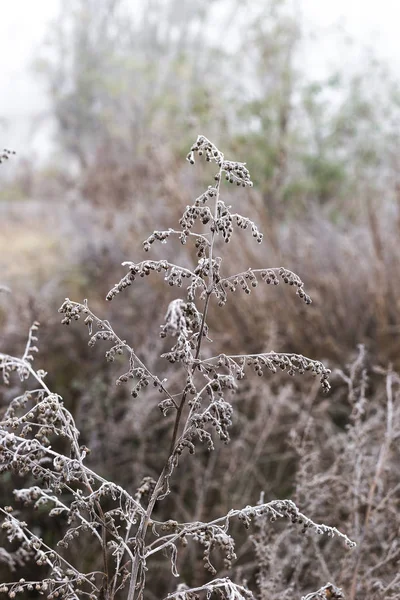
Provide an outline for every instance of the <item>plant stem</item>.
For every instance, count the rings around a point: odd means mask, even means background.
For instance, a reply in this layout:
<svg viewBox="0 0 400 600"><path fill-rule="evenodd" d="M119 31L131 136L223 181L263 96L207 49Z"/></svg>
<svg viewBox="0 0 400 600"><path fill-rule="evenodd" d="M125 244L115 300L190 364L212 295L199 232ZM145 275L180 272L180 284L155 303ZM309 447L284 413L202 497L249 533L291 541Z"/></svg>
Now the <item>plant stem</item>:
<svg viewBox="0 0 400 600"><path fill-rule="evenodd" d="M136 536L137 543L137 547L134 564L132 566L130 585L127 600L134 600L141 558L139 555L138 548L144 545L144 540L154 507L164 485L169 462L174 452L180 424L188 392L184 389L176 414L168 458L162 470L155 487L147 508L146 515L142 517ZM213 252L216 235L216 228L215 224L218 216L218 205L222 173L223 158L222 156L216 187L217 192L216 194L214 210L214 229L211 237L209 249L209 284L207 289L201 324L199 330L196 350L194 358L195 364L191 365L192 375L196 368L198 359L200 355L206 319L209 307L210 298L214 287L213 260Z"/></svg>

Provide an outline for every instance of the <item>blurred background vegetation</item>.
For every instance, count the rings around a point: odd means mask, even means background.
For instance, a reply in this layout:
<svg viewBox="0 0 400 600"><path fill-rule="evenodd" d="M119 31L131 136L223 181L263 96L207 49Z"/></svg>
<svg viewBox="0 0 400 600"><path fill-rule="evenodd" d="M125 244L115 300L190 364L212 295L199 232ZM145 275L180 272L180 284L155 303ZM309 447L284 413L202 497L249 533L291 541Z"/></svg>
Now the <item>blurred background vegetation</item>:
<svg viewBox="0 0 400 600"><path fill-rule="evenodd" d="M39 365L48 371L49 386L62 395L74 413L85 443L92 448L92 466L134 492L145 475L155 476L165 455L171 423L160 417L152 394L133 402L128 389L115 388L116 367L105 363L101 348L88 349L85 331L78 327L62 328L57 310L64 298L88 299L92 307L138 348L150 364L171 378L179 376L157 358L165 347L157 336L171 292L156 278L142 282L108 305L104 295L123 274L122 261L142 259L141 242L155 229L173 228L184 208L212 181L212 171L203 166L190 167L183 158L199 132L211 139L229 158L246 162L255 185L249 194L227 188L224 196L255 220L266 236L260 248L245 233L224 250L226 273L242 267L286 266L300 275L314 301L307 308L285 289L257 288L250 298L237 294L222 310L215 307L209 318L216 351L294 351L325 361L334 369L343 369L357 357L359 343L366 346L365 368L370 370L368 393L375 418L371 444L363 449L371 459L363 475L368 488L385 429L385 378L372 372L375 365L400 369L400 128L400 86L387 67L367 52L358 69L345 64L316 81L303 69L300 54L305 35L298 17L286 0L183 2L179 0L144 0L133 11L121 0L73 0L61 3L60 14L49 30L46 43L34 66L47 91L55 124L54 154L46 163L17 159L11 176L1 167L0 212L0 282L13 292L0 294L0 326L3 352L19 352L31 321L41 321ZM331 398L321 398L312 381L272 376L256 382L249 379L235 400L236 416L231 445L208 456L199 449L198 460L184 462L174 484L176 494L159 506L160 516L188 519L214 517L231 508L257 502L261 490L267 498L292 496L298 487L301 460L292 439L315 433L314 446L323 454L328 436L342 452L352 413L347 384L334 377ZM376 577L388 581L398 562L398 554L385 562L384 574L370 572L373 564L387 557L388 548L371 552L369 546L347 571L337 565L341 549L329 552L326 569L349 593L357 570L357 586L371 598L393 597L374 586ZM301 573L282 568L274 592L259 583L263 600L311 590L326 582L318 564L308 564ZM256 583L261 561L244 542L240 547L237 576ZM321 516L349 533L366 511L362 497L352 511ZM205 578L194 547L180 569L186 582L195 584ZM159 598L175 586L167 567L159 566L159 579L152 584L149 597ZM153 255L174 257L175 262L194 261L194 255L171 242ZM385 479L378 492L399 503L399 495ZM54 529L38 515L37 526L50 540ZM6 501L17 481L6 481L2 493ZM388 465L399 463L394 451L387 456ZM2 397L3 406L14 390L8 390ZM97 562L87 547L87 562ZM307 513L310 496L301 507Z"/></svg>

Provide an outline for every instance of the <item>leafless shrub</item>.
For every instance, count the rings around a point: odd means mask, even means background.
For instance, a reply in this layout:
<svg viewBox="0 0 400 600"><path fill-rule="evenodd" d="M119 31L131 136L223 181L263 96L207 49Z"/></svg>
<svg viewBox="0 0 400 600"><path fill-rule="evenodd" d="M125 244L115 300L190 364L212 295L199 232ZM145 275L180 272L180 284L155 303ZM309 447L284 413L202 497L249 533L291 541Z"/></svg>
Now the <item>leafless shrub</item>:
<svg viewBox="0 0 400 600"><path fill-rule="evenodd" d="M323 588L316 595L308 594L306 598L328 598L345 597L349 599L368 598L374 600L399 599L400 583L398 574L399 552L396 522L400 497L399 474L399 455L396 441L400 435L399 376L390 369L374 368L369 365L364 347L360 346L358 355L345 371L335 371L335 377L343 382L345 387L335 387L336 402L346 399L348 407L351 411L348 426L340 429L316 412L291 432L291 441L299 456L299 467L296 474L297 484L295 499L299 507L306 503L310 514L317 520L323 514L327 522L341 522L357 544L356 550L345 557L336 552L329 542L312 548L296 541L288 529L278 533L270 530L266 519L257 519L257 531L253 539L259 564L258 584L263 599L286 598L291 584L293 590L310 588L315 577L322 573L326 579L340 581L342 596L337 596ZM369 398L371 389L374 395Z"/></svg>
<svg viewBox="0 0 400 600"><path fill-rule="evenodd" d="M229 512L210 521L157 520L153 514L157 503L169 496L172 476L184 453L194 454L201 445L213 451L215 438L229 443L233 410L230 397L250 369L261 377L264 369L274 372L281 370L293 375L308 371L319 378L323 390L329 390L329 371L321 362L296 354L270 351L252 355L222 354L212 357L205 343L210 342L207 318L211 300L223 307L228 298L227 293L241 287L247 294L262 280L275 284L281 280L295 288L300 299L309 304L311 300L298 276L285 268L251 269L232 276L223 276L221 257L216 254L219 237L229 243L235 226L250 230L258 243L263 238L255 224L246 217L233 213L220 197L222 178L243 187L252 186L248 170L243 163L230 161L205 137L199 136L187 158L192 164L196 154L217 165L215 183L190 206L186 207L178 230L156 231L143 243L146 251L156 241L164 242L173 234L184 244L193 239L197 251L198 265L192 270L166 260L125 263L129 271L106 296L109 301L139 278L160 272L170 287L185 288L185 295L170 302L160 338L172 337L174 345L161 357L180 368L180 380L162 379L147 366L137 350L119 336L108 321L97 316L85 301L80 303L66 299L60 309L65 325L83 317L90 336L89 347L103 340L109 345L105 358L120 365L125 356L129 367L117 378L117 385L132 382L131 394L135 398L151 385L160 393L159 410L170 421L172 431L166 459L157 479L146 476L133 494L90 469L86 462L90 450L79 442L79 433L73 417L58 394L52 392L45 381L46 373L33 367L33 359L37 350L37 322L32 326L22 358L0 353L0 366L5 384L9 384L14 371L22 382L32 378L36 387L15 397L10 403L1 421L1 471L33 476L39 484L14 491L15 499L66 521L67 528L55 548L35 534L33 527L20 519L17 511L8 506L0 509L4 517L2 527L15 550L2 551L1 557L12 569L33 559L39 567L46 567L47 575L35 581L20 580L2 585L1 590L12 597L19 593L36 590L50 598L75 598L85 596L92 598L143 598L153 559L161 552L169 558L172 575L178 577L177 558L191 539L202 547L204 568L216 577L214 550L220 550L227 570L236 559L234 540L230 532L231 521L240 520L247 529L253 519L273 521L284 519L300 524L303 531L340 537L350 548L355 543L333 526L318 523L303 514L292 500L272 500ZM230 599L250 598L253 594L244 586L225 576L193 588L182 584L169 597L193 599L218 593L220 597ZM66 558L65 550L81 536L90 536L102 556L97 570L86 572L80 557ZM196 222L203 226L198 233L192 230ZM321 590L337 590L331 583ZM319 592L306 598L318 597Z"/></svg>

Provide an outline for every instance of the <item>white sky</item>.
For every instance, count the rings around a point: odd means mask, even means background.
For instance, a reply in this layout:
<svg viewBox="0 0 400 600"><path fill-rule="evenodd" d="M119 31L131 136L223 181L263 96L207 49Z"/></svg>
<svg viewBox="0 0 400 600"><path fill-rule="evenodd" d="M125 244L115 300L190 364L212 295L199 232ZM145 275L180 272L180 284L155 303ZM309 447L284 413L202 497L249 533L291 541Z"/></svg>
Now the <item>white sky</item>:
<svg viewBox="0 0 400 600"><path fill-rule="evenodd" d="M25 146L27 151L36 147L40 150L45 144L46 134L32 136L32 126L38 125L39 119L47 109L46 98L43 87L32 72L31 67L33 61L43 40L49 21L56 16L59 0L0 0L0 121L1 147L20 148ZM2 122L3 118L7 120L6 126Z"/></svg>
<svg viewBox="0 0 400 600"><path fill-rule="evenodd" d="M321 64L336 60L346 60L345 56L337 57L337 48L335 56L335 42L329 34L338 24L354 41L352 60L363 57L362 47L371 48L377 57L386 61L389 65L391 71L400 78L400 37L399 33L400 13L400 0L295 0L304 16L305 21L310 29L315 29L321 41L318 47L318 56L314 57L316 64ZM327 34L327 48L322 42L324 33Z"/></svg>
<svg viewBox="0 0 400 600"><path fill-rule="evenodd" d="M36 148L41 154L48 143L49 134L45 130L32 136L31 121L39 123L39 119L46 112L46 99L41 82L36 80L29 68L36 56L49 22L57 13L59 3L69 0L0 0L0 121L1 147L24 147L30 151ZM306 58L306 67L317 76L323 74L327 64L347 59L346 55L339 56L331 33L334 26L340 24L349 35L353 39L361 45L367 45L373 48L376 55L388 61L393 72L400 78L400 37L399 33L400 13L400 0L294 0L303 15L305 26L317 33L319 41ZM8 127L2 123L1 119L7 119ZM130 0L134 5L138 0ZM353 60L358 58L353 55Z"/></svg>

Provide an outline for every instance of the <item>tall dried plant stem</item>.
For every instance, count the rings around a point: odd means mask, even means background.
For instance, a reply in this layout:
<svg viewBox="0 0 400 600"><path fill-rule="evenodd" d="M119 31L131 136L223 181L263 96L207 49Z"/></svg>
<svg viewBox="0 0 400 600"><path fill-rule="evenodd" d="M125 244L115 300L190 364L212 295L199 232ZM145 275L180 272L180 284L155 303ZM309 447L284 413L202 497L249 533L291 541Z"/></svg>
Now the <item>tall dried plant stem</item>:
<svg viewBox="0 0 400 600"><path fill-rule="evenodd" d="M137 533L137 549L132 567L129 591L127 600L134 600L136 590L141 558L139 554L139 549L143 547L147 529L151 519L151 515L159 495L163 489L168 466L168 462L174 451L183 412L188 392L184 391L177 409L169 452L168 458L159 477L149 503L145 516L143 516ZM213 261L213 253L216 236L216 229L212 232L209 250L209 283L206 291L206 295L195 356L195 362L199 358L200 354L206 320L209 307L210 298L212 293L214 284ZM215 186L216 190L214 212L214 221L217 222L218 212L218 205L223 168L223 161L222 159L217 182ZM196 367L196 362L192 367L192 374ZM141 591L139 590L137 597L139 598Z"/></svg>
<svg viewBox="0 0 400 600"><path fill-rule="evenodd" d="M369 490L367 504L367 508L365 517L362 537L358 543L356 562L350 589L349 600L356 600L358 577L364 540L365 540L368 532L375 493L381 477L393 438L393 373L390 365L386 380L387 413L385 438L381 446L377 463L374 477Z"/></svg>

